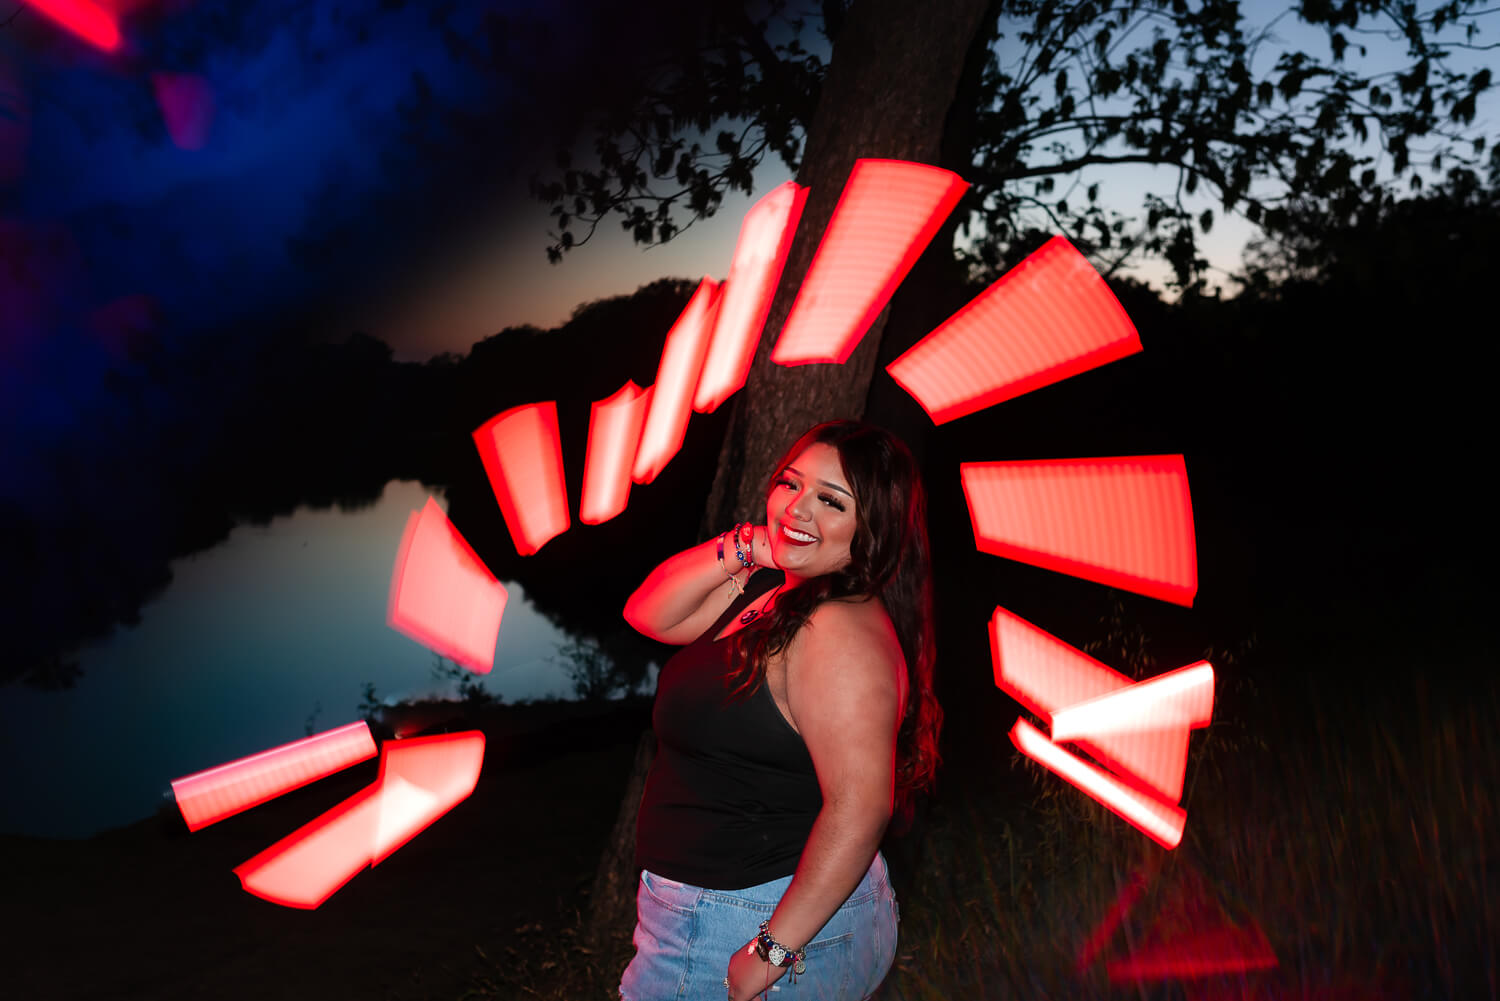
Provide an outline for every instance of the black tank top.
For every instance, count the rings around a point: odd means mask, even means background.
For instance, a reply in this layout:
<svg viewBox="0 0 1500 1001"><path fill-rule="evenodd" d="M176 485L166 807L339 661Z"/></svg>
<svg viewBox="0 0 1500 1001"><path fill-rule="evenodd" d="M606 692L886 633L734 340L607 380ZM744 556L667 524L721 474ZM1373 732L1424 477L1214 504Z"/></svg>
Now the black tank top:
<svg viewBox="0 0 1500 1001"><path fill-rule="evenodd" d="M752 575L746 590L704 634L670 658L660 672L652 714L659 747L649 774L638 815L636 864L656 874L700 887L724 890L741 889L793 874L822 801L812 760L800 736L789 726L764 683L753 695L729 702L727 682L729 640L713 640L754 599L785 580L781 572L764 568Z"/></svg>

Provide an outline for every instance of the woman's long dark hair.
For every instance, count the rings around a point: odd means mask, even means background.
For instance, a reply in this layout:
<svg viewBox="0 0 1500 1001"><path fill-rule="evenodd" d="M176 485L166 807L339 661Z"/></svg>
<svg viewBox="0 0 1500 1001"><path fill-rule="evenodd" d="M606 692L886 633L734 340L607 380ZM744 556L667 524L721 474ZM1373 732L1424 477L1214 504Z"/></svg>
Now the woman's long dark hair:
<svg viewBox="0 0 1500 1001"><path fill-rule="evenodd" d="M770 481L773 486L788 465L809 446L820 443L835 447L855 500L856 527L848 566L779 595L771 611L731 638L729 682L732 698L745 697L764 683L768 660L783 650L821 602L844 597L876 597L882 601L895 629L906 664L909 691L898 733L896 757L896 796L899 810L907 807L913 794L931 786L939 760L938 741L943 714L933 689L934 660L933 609L925 493L916 463L906 445L886 430L863 422L843 420L820 424L805 433L783 456Z"/></svg>

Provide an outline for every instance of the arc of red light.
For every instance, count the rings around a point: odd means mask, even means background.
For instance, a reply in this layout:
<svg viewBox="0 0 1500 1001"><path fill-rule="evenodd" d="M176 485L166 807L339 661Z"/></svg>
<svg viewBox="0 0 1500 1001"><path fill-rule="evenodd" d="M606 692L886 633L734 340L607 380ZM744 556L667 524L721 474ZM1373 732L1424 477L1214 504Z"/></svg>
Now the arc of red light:
<svg viewBox="0 0 1500 1001"><path fill-rule="evenodd" d="M1191 500L1184 460L1178 455L968 463L959 466L978 550L1190 607L1197 591L1196 551Z"/></svg>
<svg viewBox="0 0 1500 1001"><path fill-rule="evenodd" d="M366 866L378 864L473 792L483 763L484 737L478 730L385 744L377 782L233 869L246 891L283 906L315 909Z"/></svg>
<svg viewBox="0 0 1500 1001"><path fill-rule="evenodd" d="M751 208L743 222L713 328L709 346L693 397L693 410L709 414L745 384L759 340L776 292L809 189L788 180L770 191Z"/></svg>
<svg viewBox="0 0 1500 1001"><path fill-rule="evenodd" d="M1053 740L1071 740L1116 773L1121 780L1147 794L1174 802L1182 795L1190 728L1206 725L1211 718L1214 683L1212 667L1205 661L1137 683L1003 608L997 607L989 625L996 685L1050 723Z"/></svg>
<svg viewBox="0 0 1500 1001"><path fill-rule="evenodd" d="M503 516L519 554L530 555L570 526L555 400L518 406L496 415L473 432L473 437Z"/></svg>
<svg viewBox="0 0 1500 1001"><path fill-rule="evenodd" d="M430 649L478 673L490 672L508 595L504 585L495 578L434 500L429 497L421 512L413 512L408 519L398 551L387 607L387 624Z"/></svg>
<svg viewBox="0 0 1500 1001"><path fill-rule="evenodd" d="M179 778L171 782L174 798L190 831L195 831L296 789L375 755L376 747L366 723L359 721Z"/></svg>
<svg viewBox="0 0 1500 1001"><path fill-rule="evenodd" d="M859 159L854 166L770 358L775 364L844 363L969 186L958 174L928 165L895 160Z"/></svg>
<svg viewBox="0 0 1500 1001"><path fill-rule="evenodd" d="M1020 751L1083 791L1167 849L1175 848L1181 839L1185 825L1185 811L1174 804L1165 802L1131 787L1115 776L1063 749L1023 719L1018 719L1010 732L1011 740Z"/></svg>
<svg viewBox="0 0 1500 1001"><path fill-rule="evenodd" d="M915 398L936 424L942 424L1140 351L1139 334L1120 303L1088 260L1060 235L1048 241L887 367L890 376Z"/></svg>
<svg viewBox="0 0 1500 1001"><path fill-rule="evenodd" d="M667 335L631 473L635 482L643 484L652 482L681 448L691 412L691 403L709 345L722 286L709 276L704 278Z"/></svg>
<svg viewBox="0 0 1500 1001"><path fill-rule="evenodd" d="M121 45L121 34L113 13L98 4L80 0L29 0L30 5L40 13L90 45L107 52L114 52Z"/></svg>
<svg viewBox="0 0 1500 1001"><path fill-rule="evenodd" d="M584 524L600 524L625 511L632 482L632 469L652 390L639 388L630 380L614 395L592 404L579 519Z"/></svg>

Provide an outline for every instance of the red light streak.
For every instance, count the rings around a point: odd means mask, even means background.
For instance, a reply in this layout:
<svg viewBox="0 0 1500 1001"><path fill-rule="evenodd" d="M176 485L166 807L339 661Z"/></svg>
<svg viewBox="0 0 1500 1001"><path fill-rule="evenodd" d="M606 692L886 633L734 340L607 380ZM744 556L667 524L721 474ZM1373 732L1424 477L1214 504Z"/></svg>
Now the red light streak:
<svg viewBox="0 0 1500 1001"><path fill-rule="evenodd" d="M192 74L152 73L151 78L152 88L170 138L177 147L190 151L200 150L205 146L215 110L213 92L205 78Z"/></svg>
<svg viewBox="0 0 1500 1001"><path fill-rule="evenodd" d="M1173 803L1181 798L1190 728L1206 725L1211 720L1214 686L1213 667L1204 661L1137 683L999 606L989 624L996 685L1032 711L1050 720L1052 741L1071 740L1117 774L1108 776L1112 783L1132 788L1147 801ZM1074 772L1053 769L1076 784ZM1079 786L1095 796L1097 784ZM1106 802L1117 813L1122 807Z"/></svg>
<svg viewBox="0 0 1500 1001"><path fill-rule="evenodd" d="M1181 455L960 464L960 474L980 551L1191 607L1197 588L1196 552L1191 501L1184 461Z"/></svg>
<svg viewBox="0 0 1500 1001"><path fill-rule="evenodd" d="M1136 949L1125 959L1111 960L1106 963L1107 976L1112 983L1131 982L1146 980L1187 979L1276 968L1278 961L1268 939L1260 927L1253 923L1249 926L1227 925L1198 931L1172 941Z"/></svg>
<svg viewBox="0 0 1500 1001"><path fill-rule="evenodd" d="M111 12L96 4L80 0L30 0L30 6L82 40L106 52L113 52L120 46L121 38L118 26Z"/></svg>
<svg viewBox="0 0 1500 1001"><path fill-rule="evenodd" d="M385 744L378 781L234 869L246 891L283 906L315 909L367 865L378 864L473 792L483 763L484 737L478 730Z"/></svg>
<svg viewBox="0 0 1500 1001"><path fill-rule="evenodd" d="M1098 697L1058 709L1051 716L1050 728L1052 740L1086 742L1094 755L1116 772L1126 772L1148 784L1153 791L1174 802L1181 798L1186 764L1189 729L1206 726L1211 720L1214 694L1214 672L1208 661L1201 661Z"/></svg>
<svg viewBox="0 0 1500 1001"><path fill-rule="evenodd" d="M894 160L859 159L854 166L770 359L777 364L844 363L969 185L952 172L927 165Z"/></svg>
<svg viewBox="0 0 1500 1001"><path fill-rule="evenodd" d="M772 304L808 191L790 180L776 187L756 203L745 217L723 292L709 347L694 394L693 410L709 414L745 384L766 319Z"/></svg>
<svg viewBox="0 0 1500 1001"><path fill-rule="evenodd" d="M492 668L497 639L508 596L505 588L490 572L431 497L421 511L409 517L397 555L388 602L387 625L477 673L488 673Z"/></svg>
<svg viewBox="0 0 1500 1001"><path fill-rule="evenodd" d="M520 555L534 554L549 540L567 529L570 525L555 401L518 406L496 415L472 433L508 529Z"/></svg>
<svg viewBox="0 0 1500 1001"><path fill-rule="evenodd" d="M1161 801L1129 786L1117 778L1060 747L1023 719L1018 719L1010 732L1011 739L1020 751L1086 793L1164 847L1172 849L1180 842L1185 824L1185 811L1173 804Z"/></svg>
<svg viewBox="0 0 1500 1001"><path fill-rule="evenodd" d="M375 755L376 747L367 725L360 721L173 780L171 784L175 800L190 831L195 831L296 789Z"/></svg>
<svg viewBox="0 0 1500 1001"><path fill-rule="evenodd" d="M888 372L924 408L936 425L945 423L1142 350L1137 331L1113 293L1085 257L1059 235L1029 256L886 368Z"/></svg>
<svg viewBox="0 0 1500 1001"><path fill-rule="evenodd" d="M631 472L652 390L639 388L630 380L621 389L611 396L592 405L579 520L586 524L600 524L622 513L627 505L632 481Z"/></svg>
<svg viewBox="0 0 1500 1001"><path fill-rule="evenodd" d="M681 448L690 416L692 399L708 347L722 288L713 278L705 277L667 335L632 470L633 481L643 484L652 482Z"/></svg>

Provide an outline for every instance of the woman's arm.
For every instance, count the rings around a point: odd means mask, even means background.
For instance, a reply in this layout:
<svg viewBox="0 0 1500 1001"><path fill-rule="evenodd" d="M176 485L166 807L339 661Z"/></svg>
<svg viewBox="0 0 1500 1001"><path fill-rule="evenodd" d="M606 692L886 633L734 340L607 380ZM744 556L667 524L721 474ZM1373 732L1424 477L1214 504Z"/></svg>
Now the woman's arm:
<svg viewBox="0 0 1500 1001"><path fill-rule="evenodd" d="M820 606L790 645L787 656L787 700L793 720L813 759L824 803L811 831L794 877L768 923L772 937L789 949L800 949L810 941L857 886L870 865L891 816L894 791L896 738L904 676L904 662L897 637L880 602L871 600L859 603L829 602ZM751 997L782 974L742 947L731 960L731 998Z"/></svg>
<svg viewBox="0 0 1500 1001"><path fill-rule="evenodd" d="M731 533L725 533L670 557L654 569L625 603L624 617L634 629L658 641L682 645L692 642L720 616L739 592L731 586L728 572L733 570L736 583L742 588L749 576L735 555ZM772 565L765 527L756 526L751 546L752 557L757 565ZM718 558L719 540L725 545L723 563Z"/></svg>

